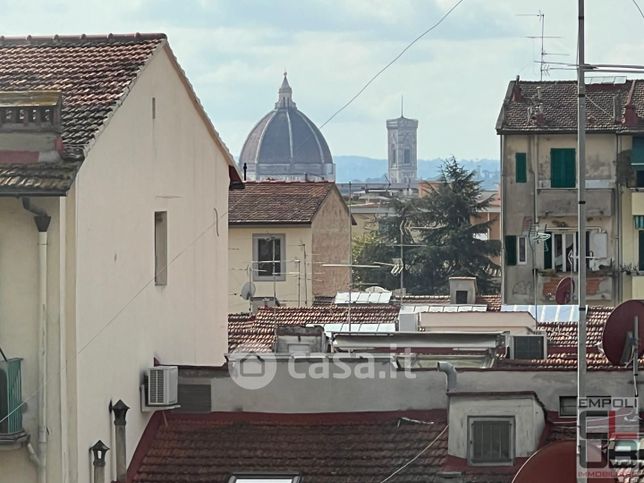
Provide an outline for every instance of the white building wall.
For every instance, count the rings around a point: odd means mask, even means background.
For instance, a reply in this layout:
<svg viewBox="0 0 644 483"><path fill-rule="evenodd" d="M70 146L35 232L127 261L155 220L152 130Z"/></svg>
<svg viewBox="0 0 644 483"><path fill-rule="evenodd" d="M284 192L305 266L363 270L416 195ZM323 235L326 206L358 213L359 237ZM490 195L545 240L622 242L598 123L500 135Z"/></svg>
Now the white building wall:
<svg viewBox="0 0 644 483"><path fill-rule="evenodd" d="M75 299L78 412L77 449L78 482L90 482L88 448L100 438L113 449L112 418L108 411L109 402L121 399L132 408L127 417L128 460L132 454L150 416L140 411L139 390L145 369L153 365L155 357L164 364L220 364L227 347L227 222L226 218L229 177L226 158L209 133L165 51L161 51L153 58L90 151L75 184L76 259L76 286ZM168 211L168 286L156 286L154 282L154 211ZM115 480L114 454L112 450L106 480Z"/></svg>

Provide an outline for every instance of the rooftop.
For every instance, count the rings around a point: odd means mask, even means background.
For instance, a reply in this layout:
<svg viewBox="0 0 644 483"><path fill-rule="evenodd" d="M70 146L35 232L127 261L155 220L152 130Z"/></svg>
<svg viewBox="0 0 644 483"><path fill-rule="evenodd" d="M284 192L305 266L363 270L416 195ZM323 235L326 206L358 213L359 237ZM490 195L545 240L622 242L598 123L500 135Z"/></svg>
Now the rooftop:
<svg viewBox="0 0 644 483"><path fill-rule="evenodd" d="M535 82L518 79L509 83L496 126L497 133L550 132L574 133L577 128L577 81L545 81ZM587 132L615 132L644 131L644 80L633 79L620 82L591 83L587 85Z"/></svg>
<svg viewBox="0 0 644 483"><path fill-rule="evenodd" d="M229 192L229 225L260 224L310 224L326 198L332 190L336 189L333 182L271 181L247 182L244 189Z"/></svg>

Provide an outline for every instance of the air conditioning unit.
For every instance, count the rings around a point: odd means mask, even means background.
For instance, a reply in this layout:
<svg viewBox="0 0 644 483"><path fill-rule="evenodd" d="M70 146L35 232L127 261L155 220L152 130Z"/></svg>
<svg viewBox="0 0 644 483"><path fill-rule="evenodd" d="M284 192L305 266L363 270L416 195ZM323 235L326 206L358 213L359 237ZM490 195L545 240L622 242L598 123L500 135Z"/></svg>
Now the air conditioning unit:
<svg viewBox="0 0 644 483"><path fill-rule="evenodd" d="M177 404L178 396L178 366L160 366L147 369L147 406L172 406Z"/></svg>
<svg viewBox="0 0 644 483"><path fill-rule="evenodd" d="M510 358L520 360L545 359L547 358L547 339L546 334L533 334L531 335L515 335L511 337Z"/></svg>

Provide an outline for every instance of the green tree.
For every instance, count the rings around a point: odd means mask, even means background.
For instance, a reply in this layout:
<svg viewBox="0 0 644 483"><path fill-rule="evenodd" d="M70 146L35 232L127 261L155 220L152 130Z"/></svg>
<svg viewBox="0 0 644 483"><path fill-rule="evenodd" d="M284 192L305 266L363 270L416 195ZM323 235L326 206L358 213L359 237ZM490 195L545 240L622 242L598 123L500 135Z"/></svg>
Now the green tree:
<svg viewBox="0 0 644 483"><path fill-rule="evenodd" d="M404 251L404 284L409 294L446 294L449 290L448 279L452 276L475 276L480 292L493 293L499 290L495 277L499 267L490 259L500 253L500 242L485 239L481 235L487 233L490 226L490 221L478 221L476 216L489 208L492 199L483 197L479 182L475 178L475 174L465 169L453 158L444 161L439 181L424 198L406 200L392 199L391 206L395 214L382 220L378 231L357 243L355 249L355 261L360 264L389 263L399 256L401 239ZM384 269L356 269L356 280L366 284L376 283L390 289L399 288L399 276L390 274L391 265L383 265Z"/></svg>

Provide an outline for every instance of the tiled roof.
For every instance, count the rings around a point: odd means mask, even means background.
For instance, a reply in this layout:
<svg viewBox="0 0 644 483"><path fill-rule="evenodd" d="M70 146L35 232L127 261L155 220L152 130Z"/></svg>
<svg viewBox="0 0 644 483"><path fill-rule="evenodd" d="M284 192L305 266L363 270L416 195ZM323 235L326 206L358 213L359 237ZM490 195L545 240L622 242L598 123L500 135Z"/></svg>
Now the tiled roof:
<svg viewBox="0 0 644 483"><path fill-rule="evenodd" d="M498 361L495 367L499 368L532 370L536 369L547 370L559 370L563 369L576 370L577 352L577 324L569 322L539 322L537 326L537 330L546 332L548 341L547 346L548 357L543 360L514 360L506 359ZM608 307L590 307L587 313L587 368L593 370L616 370L616 366L612 365L600 350L604 327L612 308Z"/></svg>
<svg viewBox="0 0 644 483"><path fill-rule="evenodd" d="M405 295L402 302L406 304L433 305L445 305L450 303L450 299L449 295ZM501 297L498 293L497 295L479 295L476 300L476 304L486 304L488 312L498 312L501 308ZM314 306L318 306L333 305L335 297L323 296L316 296L313 303ZM397 295L393 295L390 301L391 304L400 304L400 299Z"/></svg>
<svg viewBox="0 0 644 483"><path fill-rule="evenodd" d="M82 152L96 135L118 103L127 93L133 81L157 47L165 41L165 34L112 35L104 36L67 36L14 38L0 37L0 91L52 90L62 92L62 110L61 114L62 140L67 158L74 157L72 164L57 163L53 165L5 165L0 168L0 190L9 194L15 191L40 193L68 191L82 158Z"/></svg>
<svg viewBox="0 0 644 483"><path fill-rule="evenodd" d="M348 308L341 306L331 305L299 308L295 307L270 307L260 308L255 317L249 316L245 319L239 314L230 314L229 319L228 331L229 345L229 353L243 347L243 351L267 352L272 351L275 335L275 331L278 326L293 325L300 325L305 326L311 324L323 325L328 324L346 323L348 319ZM352 307L351 312L351 321L356 324L363 323L386 323L390 324L397 323L399 308L392 305L361 305Z"/></svg>
<svg viewBox="0 0 644 483"><path fill-rule="evenodd" d="M301 474L306 483L378 483L416 456L434 440L434 444L396 476L388 481L392 483L435 481L435 475L444 461L447 451L447 436L445 416L429 412L403 412L399 413L289 414L214 413L204 415L167 414L163 423L158 428L134 475L133 481L141 483L182 482L196 482L227 483L231 474L244 472L291 473Z"/></svg>
<svg viewBox="0 0 644 483"><path fill-rule="evenodd" d="M228 217L230 225L257 224L310 224L327 196L335 187L334 183L326 182L306 182L265 181L261 182L247 182L244 189L229 192L229 212Z"/></svg>
<svg viewBox="0 0 644 483"><path fill-rule="evenodd" d="M497 123L497 132L574 132L577 127L577 81L556 81L528 82L521 80L518 84L520 91L520 97L512 96L518 81L510 81ZM628 131L644 131L644 82L640 80L629 80L621 84L587 84L587 131L609 132ZM631 100L638 118L632 124L625 121L626 106ZM537 122L536 116L529 113L529 109L536 110L540 104L543 114L543 122ZM617 120L613 117L617 106Z"/></svg>
<svg viewBox="0 0 644 483"><path fill-rule="evenodd" d="M71 188L79 163L70 162L48 163L43 163L12 165L0 164L0 191L4 194L19 194L23 195L28 194L63 194Z"/></svg>

